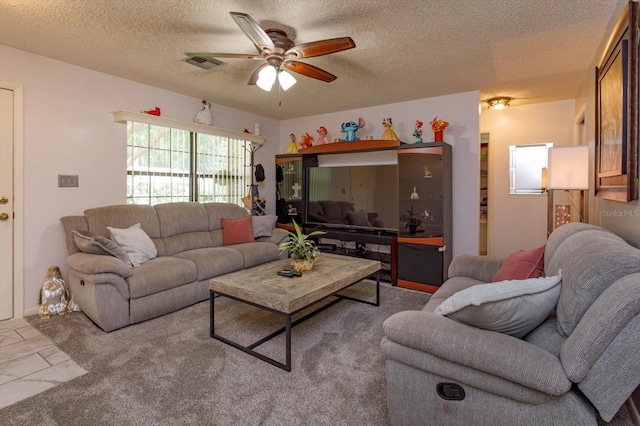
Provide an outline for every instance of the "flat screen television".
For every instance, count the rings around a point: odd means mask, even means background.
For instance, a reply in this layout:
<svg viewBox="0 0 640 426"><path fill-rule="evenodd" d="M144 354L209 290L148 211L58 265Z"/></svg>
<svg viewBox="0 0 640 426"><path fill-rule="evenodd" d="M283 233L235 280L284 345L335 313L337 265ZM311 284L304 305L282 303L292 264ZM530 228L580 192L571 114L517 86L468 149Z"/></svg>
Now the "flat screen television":
<svg viewBox="0 0 640 426"><path fill-rule="evenodd" d="M380 164L378 165L357 165L309 167L305 168L307 185L306 210L306 223L310 225L319 225L324 227L357 230L397 232L399 224L398 205L398 164ZM326 200L333 202L340 202L342 212L345 206L353 212L337 221L335 216L329 220L317 214L318 206L327 205Z"/></svg>

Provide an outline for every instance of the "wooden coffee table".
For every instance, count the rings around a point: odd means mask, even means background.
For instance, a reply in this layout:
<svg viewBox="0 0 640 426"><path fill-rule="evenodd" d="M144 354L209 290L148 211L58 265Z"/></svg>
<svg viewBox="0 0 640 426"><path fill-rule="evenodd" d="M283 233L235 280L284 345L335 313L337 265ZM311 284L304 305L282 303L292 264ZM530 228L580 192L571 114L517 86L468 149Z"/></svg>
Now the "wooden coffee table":
<svg viewBox="0 0 640 426"><path fill-rule="evenodd" d="M288 278L277 275L277 271L290 268L290 260L278 260L210 279L210 334L212 338L228 344L271 364L287 371L291 371L291 330L293 326L326 309L339 301L346 299L379 306L380 288L379 271L381 267L380 261L328 254L323 254L315 263L313 270L304 272L301 277ZM247 346L237 343L215 333L215 299L219 295L248 304L283 316L286 322L284 327ZM373 274L376 274L376 292L375 301L369 301L338 294L338 292ZM283 333L286 332L285 364L255 351L254 348ZM293 315L314 304L332 296L336 299L318 309L292 322Z"/></svg>

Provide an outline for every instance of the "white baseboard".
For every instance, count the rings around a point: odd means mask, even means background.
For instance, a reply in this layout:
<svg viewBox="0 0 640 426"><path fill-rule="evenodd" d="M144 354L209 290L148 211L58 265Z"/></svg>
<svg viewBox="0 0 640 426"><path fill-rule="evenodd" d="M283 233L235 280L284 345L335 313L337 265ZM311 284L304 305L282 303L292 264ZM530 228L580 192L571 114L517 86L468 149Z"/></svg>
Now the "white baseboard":
<svg viewBox="0 0 640 426"><path fill-rule="evenodd" d="M30 316L37 315L39 311L39 307L32 307L34 308L29 308L24 310L23 315L25 317Z"/></svg>

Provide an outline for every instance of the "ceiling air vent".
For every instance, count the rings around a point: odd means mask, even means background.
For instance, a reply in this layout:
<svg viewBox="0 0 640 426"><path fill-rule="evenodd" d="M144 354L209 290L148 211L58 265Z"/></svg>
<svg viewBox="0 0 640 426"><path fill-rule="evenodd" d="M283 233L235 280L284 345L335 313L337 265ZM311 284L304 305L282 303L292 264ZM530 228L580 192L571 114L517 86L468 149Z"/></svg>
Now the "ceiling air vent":
<svg viewBox="0 0 640 426"><path fill-rule="evenodd" d="M185 62L200 68L207 70L223 64L223 62L217 60L212 58L198 57L190 57L185 59Z"/></svg>

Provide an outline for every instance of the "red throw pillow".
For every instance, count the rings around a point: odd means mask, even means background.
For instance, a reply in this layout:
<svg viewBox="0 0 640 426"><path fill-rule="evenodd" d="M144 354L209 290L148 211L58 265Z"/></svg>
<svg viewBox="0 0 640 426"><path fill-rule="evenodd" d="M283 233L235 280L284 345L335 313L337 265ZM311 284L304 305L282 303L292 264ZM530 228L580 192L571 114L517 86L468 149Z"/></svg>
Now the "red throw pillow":
<svg viewBox="0 0 640 426"><path fill-rule="evenodd" d="M544 264L544 255L545 245L529 251L521 250L510 255L503 261L501 267L493 277L492 282L496 282L508 280L521 280L529 278L536 278L541 276Z"/></svg>
<svg viewBox="0 0 640 426"><path fill-rule="evenodd" d="M221 219L221 226L223 230L223 245L227 246L228 245L252 242L254 242L252 223L252 216L247 216L239 219Z"/></svg>

